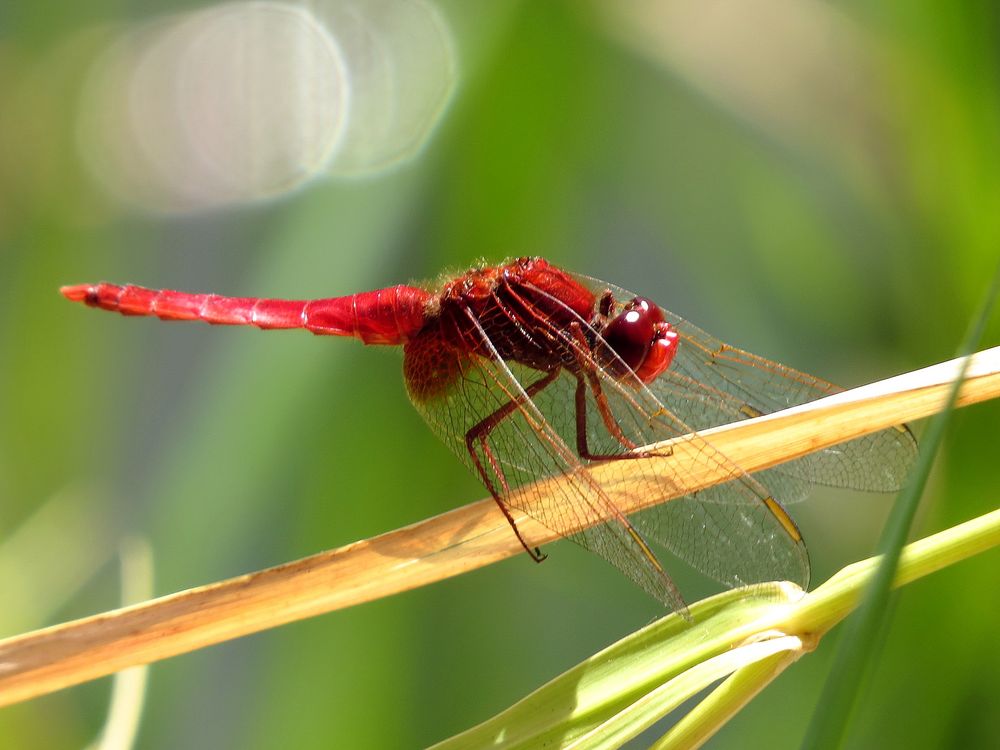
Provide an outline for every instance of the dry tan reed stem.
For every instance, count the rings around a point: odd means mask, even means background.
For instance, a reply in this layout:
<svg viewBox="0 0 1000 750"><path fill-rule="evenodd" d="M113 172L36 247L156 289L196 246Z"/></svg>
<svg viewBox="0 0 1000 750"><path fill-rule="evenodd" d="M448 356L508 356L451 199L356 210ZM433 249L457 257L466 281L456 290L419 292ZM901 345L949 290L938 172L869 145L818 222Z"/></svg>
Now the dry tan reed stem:
<svg viewBox="0 0 1000 750"><path fill-rule="evenodd" d="M0 705L11 704L112 673L130 666L148 663L300 619L359 604L465 572L521 552L521 547L492 500L484 500L379 536L290 563L0 641ZM959 365L955 360L767 416L704 431L711 444L746 471L755 471L871 432L930 415L941 408ZM999 347L975 354L959 398L960 406L1000 396L1000 351ZM703 461L695 461L682 437L667 460L689 481L677 492L684 494L720 481L723 468L713 476ZM541 545L558 536L521 513L515 519L528 543ZM626 513L636 509L625 505L633 495L614 496ZM598 464L590 470L599 483L607 466ZM563 496L556 491L547 503Z"/></svg>

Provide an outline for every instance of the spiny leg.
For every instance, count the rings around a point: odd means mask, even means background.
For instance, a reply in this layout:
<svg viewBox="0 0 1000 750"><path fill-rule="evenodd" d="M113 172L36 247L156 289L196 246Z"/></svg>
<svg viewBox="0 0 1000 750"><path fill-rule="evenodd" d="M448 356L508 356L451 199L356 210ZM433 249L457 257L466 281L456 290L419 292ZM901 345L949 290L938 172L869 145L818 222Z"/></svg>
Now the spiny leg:
<svg viewBox="0 0 1000 750"><path fill-rule="evenodd" d="M589 357L590 349L579 323L572 323L571 327L576 346L572 347L580 371L576 373L577 383L575 397L577 451L581 458L588 460L618 460L641 457L641 454L632 453L638 446L625 436L611 411L594 368L593 360ZM605 427L611 436L629 452L622 454L594 454L589 450L586 426L586 401L587 389L585 378L590 385L598 411Z"/></svg>
<svg viewBox="0 0 1000 750"><path fill-rule="evenodd" d="M512 399L472 427L465 435L467 449L481 478L510 525L522 546L535 562L540 562L546 558L537 547L532 550L525 542L509 510L496 489L489 475L476 452L475 445L478 442L486 459L489 463L495 477L500 481L504 494L509 494L509 487L502 469L488 443L489 434L504 420L554 381L561 371L557 368L526 388L524 393Z"/></svg>

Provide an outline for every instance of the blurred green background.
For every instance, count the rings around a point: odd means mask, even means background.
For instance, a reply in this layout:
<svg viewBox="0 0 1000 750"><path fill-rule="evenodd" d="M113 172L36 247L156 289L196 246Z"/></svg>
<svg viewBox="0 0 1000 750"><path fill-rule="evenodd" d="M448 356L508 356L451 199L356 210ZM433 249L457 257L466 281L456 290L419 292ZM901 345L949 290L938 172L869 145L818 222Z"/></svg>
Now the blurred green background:
<svg viewBox="0 0 1000 750"><path fill-rule="evenodd" d="M107 280L236 295L323 297L423 278L512 255L534 254L647 295L725 340L845 385L859 384L952 357L1000 252L1000 11L995 3L892 0L878 4L797 2L698 3L437 2L454 36L460 84L426 151L394 172L366 180L318 182L280 201L188 217L151 217L123 210L106 200L80 167L73 124L88 53L87 30L100 23L176 9L181 3L3 4L0 24L0 635L10 635L118 605L117 549L123 536L140 535L152 544L157 595L262 568L387 531L484 496L482 487L428 431L405 398L398 352L306 335L129 320L72 306L56 293L60 284ZM485 719L553 676L660 614L658 606L602 562L563 541L539 567L525 555L445 583L167 660L152 666L138 748L414 747L434 742ZM986 747L1000 737L1000 579L995 551L910 586L903 593L852 734L852 747ZM996 436L1000 407L988 403L958 413L915 528L919 537L988 511L997 504ZM796 747L815 705L836 636L790 669L710 743L710 747ZM891 497L819 491L792 510L810 545L816 583L872 550ZM74 748L94 738L107 714L109 679L0 710L0 748ZM702 581L679 579L689 601L713 592ZM1000 341L995 321L983 345Z"/></svg>

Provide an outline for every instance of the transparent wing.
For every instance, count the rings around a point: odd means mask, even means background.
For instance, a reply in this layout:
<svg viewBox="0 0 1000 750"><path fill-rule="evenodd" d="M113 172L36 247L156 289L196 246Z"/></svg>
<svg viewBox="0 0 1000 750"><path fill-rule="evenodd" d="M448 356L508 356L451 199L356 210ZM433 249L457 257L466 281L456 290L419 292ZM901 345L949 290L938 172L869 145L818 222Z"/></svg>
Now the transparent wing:
<svg viewBox="0 0 1000 750"><path fill-rule="evenodd" d="M637 446L685 434L696 460L731 477L730 482L634 515L632 525L619 511L607 488L597 485L584 468L576 450L579 429L585 431L590 454L625 456L625 446L611 435L597 408L592 384L586 383L583 425L576 410L580 378L564 368L547 387L535 393L533 386L546 374L499 358L423 351L418 343L407 348L408 367L436 373L447 372L450 386L432 394L414 395L414 404L432 427L474 471L478 468L465 439L471 429L515 401L518 408L489 432L488 447L479 448L478 464L492 467L503 502L528 513L553 531L569 537L608 560L669 607L683 608L680 596L642 539L657 541L696 568L730 586L782 578L807 586L809 573L808 556L797 529L763 487L672 414L642 383L619 383L594 365L598 382L614 418L624 434ZM607 484L618 492L639 493L648 501L677 496L685 484L667 457L631 458L610 461L604 469L614 476ZM531 483L546 476L558 476L558 502L529 494ZM548 344L570 349L576 345L570 332L554 329L545 332ZM445 364L429 362L438 356L455 356L457 361ZM407 382L426 380L422 373L408 374ZM478 333L488 342L483 326Z"/></svg>
<svg viewBox="0 0 1000 750"><path fill-rule="evenodd" d="M806 588L809 578L809 563L806 548L794 524L764 486L697 434L636 379L631 382L615 380L594 364L600 391L619 429L630 442L639 446L683 436L696 464L731 477L728 481L686 496L679 496L686 482L668 457L625 458L628 451L606 428L591 387L586 400L586 430L590 454L619 457L602 468L610 487L627 486L630 491L657 505L629 516L643 537L659 544L701 572L731 587L769 580L790 580ZM574 445L578 419L573 405L577 379L566 373L533 401L564 440ZM774 477L779 485L798 496L804 493L802 483L791 477Z"/></svg>
<svg viewBox="0 0 1000 750"><path fill-rule="evenodd" d="M697 430L766 414L840 392L841 388L823 380L728 345L676 315L664 310L665 317L680 335L678 350L671 367L649 386L659 402L664 404L684 423ZM804 483L880 492L897 492L905 479L916 455L916 442L908 428L902 425L834 446L784 464L766 472L768 485L785 483L789 493L779 492L779 486L772 487L782 502L793 502L805 496ZM598 292L609 288L619 302L627 302L637 295L593 279L581 278Z"/></svg>
<svg viewBox="0 0 1000 750"><path fill-rule="evenodd" d="M407 368L422 368L445 373L450 386L434 393L412 394L414 404L432 429L475 473L484 465L504 504L528 513L548 528L571 539L610 562L642 588L671 609L685 611L685 604L678 590L636 530L587 472L560 432L555 412L565 411L568 405L546 389L532 399L525 391L546 375L528 368L472 354L462 355L414 340L406 349ZM475 426L512 403L519 404L511 414L497 423L487 437L487 448L474 444L475 458L465 437ZM558 477L553 495L527 494L522 490L538 480L549 476ZM561 373L557 381L572 380L571 376ZM558 382L557 392L564 394L563 382Z"/></svg>

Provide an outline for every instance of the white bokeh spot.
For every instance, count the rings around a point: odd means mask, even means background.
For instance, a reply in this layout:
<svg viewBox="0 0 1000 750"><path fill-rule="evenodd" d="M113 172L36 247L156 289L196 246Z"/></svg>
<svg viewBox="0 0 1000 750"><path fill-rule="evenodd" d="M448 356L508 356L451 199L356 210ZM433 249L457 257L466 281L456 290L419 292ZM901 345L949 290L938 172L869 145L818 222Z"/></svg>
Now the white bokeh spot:
<svg viewBox="0 0 1000 750"><path fill-rule="evenodd" d="M81 99L78 133L81 156L97 180L119 201L154 212L188 212L247 203L282 195L317 177L355 177L379 174L415 156L424 146L445 109L455 85L456 69L450 34L436 9L423 0L323 0L306 5L272 2L232 2L118 31L91 69Z"/></svg>

